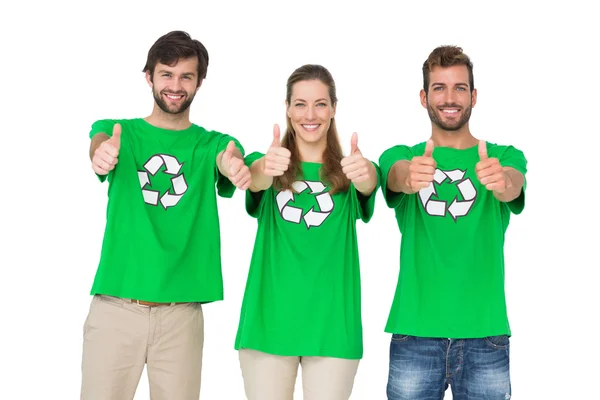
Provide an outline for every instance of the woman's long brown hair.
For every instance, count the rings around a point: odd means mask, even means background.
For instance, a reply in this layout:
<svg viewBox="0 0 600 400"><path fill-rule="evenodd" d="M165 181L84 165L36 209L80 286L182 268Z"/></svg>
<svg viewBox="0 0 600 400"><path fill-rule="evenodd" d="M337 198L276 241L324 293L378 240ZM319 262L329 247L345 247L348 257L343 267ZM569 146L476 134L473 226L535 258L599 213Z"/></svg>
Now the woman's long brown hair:
<svg viewBox="0 0 600 400"><path fill-rule="evenodd" d="M336 127L335 120L332 117L326 138L326 147L323 154L323 160L320 175L321 179L330 186L330 193L347 191L349 187L349 181L343 172L341 165L343 154ZM326 68L320 65L309 64L296 69L289 77L287 82L286 105L290 105L294 85L300 81L318 80L328 87L331 104L335 107L337 100L335 83L331 74ZM292 185L301 172L299 154L296 139L296 133L292 125L290 117L286 115L287 127L280 144L291 152L290 164L288 170L281 176L274 178L274 187L279 190L293 190Z"/></svg>

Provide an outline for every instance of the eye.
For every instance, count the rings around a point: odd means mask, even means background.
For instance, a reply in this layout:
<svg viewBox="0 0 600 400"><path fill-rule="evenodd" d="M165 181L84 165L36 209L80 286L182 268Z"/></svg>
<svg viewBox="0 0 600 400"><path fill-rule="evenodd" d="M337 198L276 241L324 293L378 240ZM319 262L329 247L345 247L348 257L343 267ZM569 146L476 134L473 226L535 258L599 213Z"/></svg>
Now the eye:
<svg viewBox="0 0 600 400"><path fill-rule="evenodd" d="M457 90L460 91L464 91L467 89L464 87L458 87Z"/></svg>
<svg viewBox="0 0 600 400"><path fill-rule="evenodd" d="M435 91L441 91L443 88L444 87L438 86L437 86L432 89Z"/></svg>
<svg viewBox="0 0 600 400"><path fill-rule="evenodd" d="M306 105L303 103L297 103L296 102L295 107L303 107Z"/></svg>
<svg viewBox="0 0 600 400"><path fill-rule="evenodd" d="M168 73L164 73L160 76L165 77L169 77L172 75Z"/></svg>
<svg viewBox="0 0 600 400"><path fill-rule="evenodd" d="M317 107L325 107L328 105L325 103L317 103Z"/></svg>
<svg viewBox="0 0 600 400"><path fill-rule="evenodd" d="M191 80L191 76L186 76L188 75L184 76L183 75L183 79L187 80Z"/></svg>

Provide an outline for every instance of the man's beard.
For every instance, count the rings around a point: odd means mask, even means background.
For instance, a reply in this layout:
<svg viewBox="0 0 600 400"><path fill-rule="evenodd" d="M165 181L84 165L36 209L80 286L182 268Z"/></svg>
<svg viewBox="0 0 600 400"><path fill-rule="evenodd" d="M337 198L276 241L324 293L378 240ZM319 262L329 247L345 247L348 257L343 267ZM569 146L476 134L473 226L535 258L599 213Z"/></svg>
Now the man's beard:
<svg viewBox="0 0 600 400"><path fill-rule="evenodd" d="M183 91L175 93L176 92L163 92L163 94L182 95L187 98L180 106L176 109L170 109L168 103L162 98L161 93L156 93L153 89L153 96L157 104L162 111L169 114L178 114L182 113L188 109L192 102L195 96L187 97L187 93Z"/></svg>
<svg viewBox="0 0 600 400"><path fill-rule="evenodd" d="M432 106L427 102L427 109L429 117L432 123L438 127L446 131L457 131L461 129L465 124L467 124L471 116L472 106L465 108L462 117L457 121L450 124L443 122L441 116L440 117L441 112ZM457 104L444 104L438 107L445 108L461 108L461 106Z"/></svg>

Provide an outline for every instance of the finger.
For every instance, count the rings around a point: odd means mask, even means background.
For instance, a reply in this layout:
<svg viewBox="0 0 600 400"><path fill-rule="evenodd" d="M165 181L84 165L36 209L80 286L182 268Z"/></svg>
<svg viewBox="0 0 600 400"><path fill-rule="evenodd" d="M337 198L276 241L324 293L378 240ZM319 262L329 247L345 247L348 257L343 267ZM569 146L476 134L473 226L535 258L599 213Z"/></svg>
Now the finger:
<svg viewBox="0 0 600 400"><path fill-rule="evenodd" d="M273 140L271 146L274 147L281 147L280 138L280 129L278 125L279 124L275 124L273 130Z"/></svg>
<svg viewBox="0 0 600 400"><path fill-rule="evenodd" d="M367 176L367 172L368 172L365 167L365 169L362 168L351 172L347 174L346 175L348 179L353 180L359 177L363 176Z"/></svg>
<svg viewBox="0 0 600 400"><path fill-rule="evenodd" d="M503 174L501 173L496 173L498 172L487 175L478 176L479 179L482 184L485 185L496 183L498 182L501 183L503 182Z"/></svg>
<svg viewBox="0 0 600 400"><path fill-rule="evenodd" d="M416 156L418 157L414 157L411 161L411 166L413 165L417 166L421 165L425 165L433 167L437 166L436 165L435 159L432 157L420 156Z"/></svg>
<svg viewBox="0 0 600 400"><path fill-rule="evenodd" d="M342 167L348 166L350 165L358 162L363 158L361 154L360 153L356 153L358 154L355 154L342 158L341 163Z"/></svg>
<svg viewBox="0 0 600 400"><path fill-rule="evenodd" d="M423 182L430 183L434 180L434 176L433 174L425 173L415 173L410 175L412 176L410 177L411 181L416 182Z"/></svg>
<svg viewBox="0 0 600 400"><path fill-rule="evenodd" d="M114 144L111 144L110 139L101 144L97 149L95 153L98 155L103 154L103 153L113 157L118 157L119 153L119 149Z"/></svg>
<svg viewBox="0 0 600 400"><path fill-rule="evenodd" d="M111 139L110 137L109 142L117 151L121 148L120 147L122 129L120 124L116 123L113 127Z"/></svg>
<svg viewBox="0 0 600 400"><path fill-rule="evenodd" d="M486 141L480 139L478 149L480 160L487 160L488 158L487 148Z"/></svg>
<svg viewBox="0 0 600 400"><path fill-rule="evenodd" d="M114 168L114 166L106 162L101 159L95 157L93 160L93 166L97 167L100 169L108 172Z"/></svg>
<svg viewBox="0 0 600 400"><path fill-rule="evenodd" d="M289 159L291 158L291 151L284 147L273 148L273 154Z"/></svg>
<svg viewBox="0 0 600 400"><path fill-rule="evenodd" d="M351 154L355 154L355 153L359 152L358 145L358 137L356 132L355 131L352 135L351 140Z"/></svg>
<svg viewBox="0 0 600 400"><path fill-rule="evenodd" d="M433 176L435 172L435 167L430 165L420 164L414 164L416 165L411 165L410 170L411 173L430 174Z"/></svg>
<svg viewBox="0 0 600 400"><path fill-rule="evenodd" d="M434 148L434 144L432 140L431 139L426 142L426 144L425 151L423 156L426 157L432 157L433 152Z"/></svg>
<svg viewBox="0 0 600 400"><path fill-rule="evenodd" d="M504 185L500 182L496 182L494 183L493 183L485 185L487 190L494 191L501 193L502 193L506 190L505 185Z"/></svg>
<svg viewBox="0 0 600 400"><path fill-rule="evenodd" d="M118 159L107 152L99 152L95 154L96 159L101 160L105 162L110 165L116 165L118 161Z"/></svg>
<svg viewBox="0 0 600 400"><path fill-rule="evenodd" d="M244 166L243 161L237 158L233 158L230 163L230 168L229 175L232 177L236 176Z"/></svg>
<svg viewBox="0 0 600 400"><path fill-rule="evenodd" d="M283 173L289 169L288 165L279 164L273 163L266 163L265 166L265 173L268 173L268 171L276 171L281 172L277 174L278 176L283 174Z"/></svg>
<svg viewBox="0 0 600 400"><path fill-rule="evenodd" d="M226 165L230 165L235 147L235 143L231 140L228 144L221 157L221 163L225 162L225 167L227 166ZM230 175L231 177L231 172Z"/></svg>
<svg viewBox="0 0 600 400"><path fill-rule="evenodd" d="M242 190L246 190L249 186L251 183L251 175L248 170L246 172L240 179L237 185L238 188Z"/></svg>
<svg viewBox="0 0 600 400"><path fill-rule="evenodd" d="M239 187L241 185L246 181L250 173L249 174L249 169L245 166L243 166L234 176L235 185Z"/></svg>
<svg viewBox="0 0 600 400"><path fill-rule="evenodd" d="M273 157L269 160L271 163L280 165L284 166L288 166L290 163L290 158L282 156L277 156Z"/></svg>
<svg viewBox="0 0 600 400"><path fill-rule="evenodd" d="M414 190L418 191L425 188L429 187L431 184L431 182L415 181L413 182L411 182L411 189Z"/></svg>
<svg viewBox="0 0 600 400"><path fill-rule="evenodd" d="M92 168L95 173L99 175L106 175L110 172L109 171L98 166L94 164L92 164Z"/></svg>
<svg viewBox="0 0 600 400"><path fill-rule="evenodd" d="M235 143L232 139L228 144L225 153L226 153L230 156L233 156L234 151L236 147L235 144Z"/></svg>

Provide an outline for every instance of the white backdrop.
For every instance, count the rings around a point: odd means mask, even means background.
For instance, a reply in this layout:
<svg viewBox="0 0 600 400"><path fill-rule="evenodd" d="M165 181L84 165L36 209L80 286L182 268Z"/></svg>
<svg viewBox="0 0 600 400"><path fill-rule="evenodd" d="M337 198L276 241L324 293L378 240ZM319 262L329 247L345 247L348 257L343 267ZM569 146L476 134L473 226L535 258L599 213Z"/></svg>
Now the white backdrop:
<svg viewBox="0 0 600 400"><path fill-rule="evenodd" d="M417 97L422 84L421 65L431 50L441 44L459 44L472 59L479 96L470 124L475 137L522 148L529 162L527 203L523 214L512 219L506 241L506 289L513 336L511 344L513 399L588 399L597 397L598 363L598 221L597 164L593 158L598 144L598 30L596 16L583 1L553 2L425 2L399 6L399 2L273 1L101 1L87 2L33 1L3 6L1 30L2 132L0 279L2 364L0 395L2 399L76 399L79 395L82 331L90 300L89 292L98 261L104 226L107 185L97 182L87 156L91 123L98 119L144 117L151 112L152 98L142 72L148 49L161 34L180 28L205 43L211 57L208 75L192 106L191 118L197 124L237 136L248 152L268 149L274 123L284 124L285 79L301 64L319 63L331 70L338 87L337 124L348 152L352 132L357 131L362 153L376 161L384 150L398 143L414 144L429 137L430 122ZM222 235L225 300L205 306L205 341L202 400L243 399L243 382L233 345L256 226L243 207L244 194L238 191L231 200L219 199ZM362 276L365 354L358 371L352 400L384 400L390 336L383 332L398 276L399 236L392 210L387 208L379 192L373 221L358 226ZM145 371L135 399L149 398Z"/></svg>

